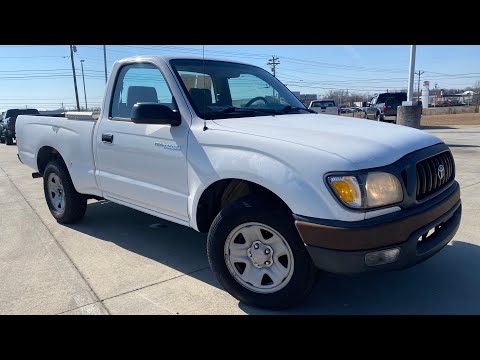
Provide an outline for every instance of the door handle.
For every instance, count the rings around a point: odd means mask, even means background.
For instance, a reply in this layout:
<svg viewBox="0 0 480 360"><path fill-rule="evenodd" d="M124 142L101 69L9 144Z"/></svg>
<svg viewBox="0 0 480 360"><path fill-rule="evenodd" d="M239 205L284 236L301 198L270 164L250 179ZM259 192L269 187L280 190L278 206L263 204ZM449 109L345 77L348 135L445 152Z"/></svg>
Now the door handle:
<svg viewBox="0 0 480 360"><path fill-rule="evenodd" d="M107 143L112 144L113 142L113 134L102 134L102 141L103 143Z"/></svg>

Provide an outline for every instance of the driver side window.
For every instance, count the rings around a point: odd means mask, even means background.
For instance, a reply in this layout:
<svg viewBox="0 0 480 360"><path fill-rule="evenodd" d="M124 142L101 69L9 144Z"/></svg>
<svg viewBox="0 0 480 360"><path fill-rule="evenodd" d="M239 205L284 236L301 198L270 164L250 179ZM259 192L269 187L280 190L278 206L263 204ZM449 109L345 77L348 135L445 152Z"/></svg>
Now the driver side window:
<svg viewBox="0 0 480 360"><path fill-rule="evenodd" d="M111 107L110 117L114 119L130 119L133 106L137 103L151 102L158 103L169 107L173 110L176 110L176 105L171 92L161 72L155 65L139 63L138 64L124 65L121 69L117 78L113 94L113 99Z"/></svg>

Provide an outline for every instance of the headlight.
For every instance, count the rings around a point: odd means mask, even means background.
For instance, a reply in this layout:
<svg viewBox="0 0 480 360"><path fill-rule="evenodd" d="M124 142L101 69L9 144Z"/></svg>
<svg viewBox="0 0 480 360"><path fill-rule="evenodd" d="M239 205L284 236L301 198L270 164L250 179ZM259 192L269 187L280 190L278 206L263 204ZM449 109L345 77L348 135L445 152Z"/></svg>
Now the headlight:
<svg viewBox="0 0 480 360"><path fill-rule="evenodd" d="M373 172L368 174L358 175L333 175L328 177L328 182L333 191L340 201L349 207L361 209L365 209L379 207L397 203L403 201L403 192L401 184L397 177L392 174L384 172Z"/></svg>

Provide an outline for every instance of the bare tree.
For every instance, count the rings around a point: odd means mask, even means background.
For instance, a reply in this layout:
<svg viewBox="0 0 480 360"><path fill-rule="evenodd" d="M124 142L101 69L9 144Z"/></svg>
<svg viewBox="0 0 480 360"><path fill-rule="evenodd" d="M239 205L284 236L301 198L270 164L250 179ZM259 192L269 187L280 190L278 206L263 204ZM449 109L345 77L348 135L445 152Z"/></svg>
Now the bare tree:
<svg viewBox="0 0 480 360"><path fill-rule="evenodd" d="M480 105L480 80L477 80L475 83L474 88L470 89L474 92L474 94L472 98L472 105Z"/></svg>
<svg viewBox="0 0 480 360"><path fill-rule="evenodd" d="M355 102L359 102L364 101L365 95L358 93L349 92L348 90L330 90L321 98L326 99L332 99L340 106L353 106Z"/></svg>

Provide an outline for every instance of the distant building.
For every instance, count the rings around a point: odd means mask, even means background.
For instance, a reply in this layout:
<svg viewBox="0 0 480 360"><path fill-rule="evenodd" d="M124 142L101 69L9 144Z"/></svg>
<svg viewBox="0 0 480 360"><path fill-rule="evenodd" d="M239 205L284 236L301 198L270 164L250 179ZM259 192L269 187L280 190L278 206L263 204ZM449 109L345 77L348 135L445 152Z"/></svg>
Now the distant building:
<svg viewBox="0 0 480 360"><path fill-rule="evenodd" d="M292 92L304 105L309 106L311 101L317 100L318 99L318 95L316 94L301 94L300 92L296 91L292 91Z"/></svg>
<svg viewBox="0 0 480 360"><path fill-rule="evenodd" d="M437 106L444 106L467 105L471 105L475 94L473 91L465 91L461 93L453 94L447 94L441 89L440 95L434 100L433 104Z"/></svg>

